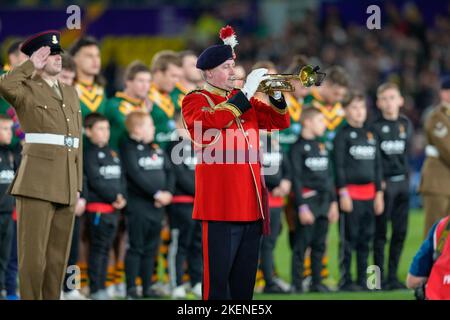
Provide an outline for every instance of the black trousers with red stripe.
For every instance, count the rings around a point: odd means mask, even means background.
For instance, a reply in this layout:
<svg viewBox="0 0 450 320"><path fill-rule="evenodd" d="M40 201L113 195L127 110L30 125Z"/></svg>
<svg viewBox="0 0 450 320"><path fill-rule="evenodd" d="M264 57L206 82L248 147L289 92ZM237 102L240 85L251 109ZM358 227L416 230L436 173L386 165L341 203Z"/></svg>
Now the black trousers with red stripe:
<svg viewBox="0 0 450 320"><path fill-rule="evenodd" d="M203 300L251 300L253 296L253 292L255 284L258 259L258 254L262 230L262 225L261 220L253 222L238 222L206 221L202 221L203 261Z"/></svg>

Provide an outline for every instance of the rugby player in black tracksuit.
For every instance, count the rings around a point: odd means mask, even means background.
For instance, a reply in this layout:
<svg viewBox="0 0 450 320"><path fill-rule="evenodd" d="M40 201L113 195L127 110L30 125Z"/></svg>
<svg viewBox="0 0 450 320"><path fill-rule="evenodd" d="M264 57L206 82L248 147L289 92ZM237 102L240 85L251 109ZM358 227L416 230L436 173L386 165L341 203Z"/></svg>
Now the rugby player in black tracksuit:
<svg viewBox="0 0 450 320"><path fill-rule="evenodd" d="M106 292L105 284L107 273L109 254L116 233L120 211L126 205L126 183L118 154L108 146L109 136L109 122L105 117L97 113L92 113L85 118L86 134L88 138L84 151L84 173L87 179L89 191L87 197L86 210L91 240L88 262L88 271L91 299L111 299Z"/></svg>
<svg viewBox="0 0 450 320"><path fill-rule="evenodd" d="M339 287L341 291L353 291L366 290L367 286L366 277L368 262L369 248L374 235L375 214L381 214L383 210L383 193L381 189L381 177L382 173L380 157L375 137L372 132L363 127L367 113L364 96L353 92L344 103L347 123L337 134L334 141L334 152L336 175L336 185L339 191L340 213L340 268L341 276ZM357 283L353 283L350 271L353 250L357 252Z"/></svg>
<svg viewBox="0 0 450 320"><path fill-rule="evenodd" d="M384 255L388 220L392 221L392 229L389 252L388 271L386 282L382 284L382 289L399 289L406 288L397 278L398 265L406 235L407 230L409 206L409 192L408 149L412 134L412 126L408 118L399 114L399 109L403 103L403 99L397 86L392 84L385 84L380 86L377 92L377 103L382 113L378 119L372 123L371 128L377 140L380 152L383 171L385 209L382 215L376 217L374 248L374 263L380 267L382 279L385 278L384 266L385 262Z"/></svg>
<svg viewBox="0 0 450 320"><path fill-rule="evenodd" d="M302 292L303 284L305 250L311 247L311 260L312 282L309 290L314 292L329 292L328 287L321 283L322 260L326 247L326 239L329 221L334 222L338 219L338 210L332 172L330 164L329 153L324 144L316 140L324 134L326 127L323 116L318 109L311 107L303 109L302 119L302 132L297 142L290 149L290 159L292 170L294 201L298 214L295 221L296 225L291 268L292 278L292 291L296 293Z"/></svg>
<svg viewBox="0 0 450 320"><path fill-rule="evenodd" d="M288 160L279 143L279 139L272 135L260 133L260 148L262 152L262 163L265 181L269 194L270 223L271 233L262 237L260 255L260 265L264 278L265 284L264 293L284 293L284 290L274 281L275 269L273 253L276 245L276 242L281 230L281 214L284 204L284 197L288 194L290 186ZM288 186L286 191L286 183Z"/></svg>
<svg viewBox="0 0 450 320"><path fill-rule="evenodd" d="M195 191L195 167L197 162L197 158L190 140L186 137L180 137L179 140L171 142L168 147L168 154L172 162L173 170L176 176L175 192L171 204L168 208L169 220L169 224L171 232L171 242L169 248L169 271L173 298L186 298L186 292L183 282L187 262L188 273L192 291L197 296L201 299L202 263L202 243L201 222L192 219L192 215ZM180 120L179 115L175 115L178 124Z"/></svg>
<svg viewBox="0 0 450 320"><path fill-rule="evenodd" d="M160 235L164 213L164 207L170 203L175 185L175 177L169 158L159 146L152 143L154 135L154 129L153 122L149 115L139 111L129 113L126 123L130 136L121 144L121 157L124 165L128 190L128 204L126 209L129 237L129 247L126 254L125 263L125 268L128 297L132 299L138 298L136 286L136 280L139 275L142 280L143 298L155 298L160 296L151 287L151 277L153 273L155 257L160 244ZM146 132L149 128L151 133Z"/></svg>

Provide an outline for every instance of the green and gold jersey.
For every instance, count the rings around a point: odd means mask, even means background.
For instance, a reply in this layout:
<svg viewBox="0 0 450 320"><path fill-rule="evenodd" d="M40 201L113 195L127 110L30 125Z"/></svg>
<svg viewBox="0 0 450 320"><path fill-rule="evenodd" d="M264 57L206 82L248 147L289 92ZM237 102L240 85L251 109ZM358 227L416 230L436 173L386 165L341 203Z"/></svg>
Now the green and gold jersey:
<svg viewBox="0 0 450 320"><path fill-rule="evenodd" d="M344 110L342 106L339 102L332 105L327 105L324 100L320 95L317 88L313 88L308 96L305 97L304 102L305 106L307 104L319 109L325 118L327 128L325 134L319 141L324 142L328 150L333 150L333 141L336 134L339 129L346 123Z"/></svg>
<svg viewBox="0 0 450 320"><path fill-rule="evenodd" d="M288 152L292 144L296 142L300 134L301 126L300 122L300 118L302 110L302 101L300 101L290 94L286 93L285 95L285 99L288 107L288 111L290 116L290 127L280 131L279 134L279 138L280 144L284 152Z"/></svg>
<svg viewBox="0 0 450 320"><path fill-rule="evenodd" d="M179 83L177 83L174 89L170 94L170 96L175 106L176 111L177 110L181 110L182 102L182 101L187 93L188 93L188 90Z"/></svg>
<svg viewBox="0 0 450 320"><path fill-rule="evenodd" d="M0 114L2 114L6 115L7 113L7 111L10 107L9 103L1 97L0 98ZM8 66L4 66L2 70L0 67L0 75L1 75L9 71L7 67Z"/></svg>
<svg viewBox="0 0 450 320"><path fill-rule="evenodd" d="M172 132L175 130L174 113L175 115L175 105L171 98L171 95L160 91L155 87L157 86L152 85L148 96L153 105L151 113L155 126L155 141L161 148L165 149L170 141Z"/></svg>
<svg viewBox="0 0 450 320"><path fill-rule="evenodd" d="M12 132L13 130L12 140L10 146L14 147L24 138L25 133L21 130L19 122L14 108L4 99L0 96L0 114L6 115L8 116L12 119L13 123ZM1 75L7 72L11 69L9 65L5 65L2 70L0 67L0 75Z"/></svg>
<svg viewBox="0 0 450 320"><path fill-rule="evenodd" d="M146 111L145 106L144 100L133 98L127 95L123 92L117 92L114 98L109 99L106 108L105 116L107 117L110 123L110 138L109 145L113 150L118 151L120 143L123 138L127 136L127 131L125 126L125 122L127 115L133 111L139 110Z"/></svg>
<svg viewBox="0 0 450 320"><path fill-rule="evenodd" d="M77 91L80 101L80 105L83 119L89 114L95 112L105 114L106 111L107 99L104 88L96 83L90 84L79 81L75 83L75 88Z"/></svg>

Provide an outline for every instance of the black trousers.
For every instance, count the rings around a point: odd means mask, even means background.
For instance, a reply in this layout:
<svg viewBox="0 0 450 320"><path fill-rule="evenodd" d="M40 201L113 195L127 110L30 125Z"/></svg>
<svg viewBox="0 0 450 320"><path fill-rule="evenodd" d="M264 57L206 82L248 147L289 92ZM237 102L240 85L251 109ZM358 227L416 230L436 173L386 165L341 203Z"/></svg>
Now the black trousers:
<svg viewBox="0 0 450 320"><path fill-rule="evenodd" d="M125 262L125 268L127 291L136 287L136 280L139 275L142 280L142 286L144 294L151 287L151 279L155 265L155 259L160 242L160 234L162 227L163 209L154 207L150 201L130 197L126 213L127 221L129 246L126 253Z"/></svg>
<svg viewBox="0 0 450 320"><path fill-rule="evenodd" d="M260 255L260 266L263 273L264 278L266 287L273 285L274 265L274 259L273 252L275 248L277 239L280 233L281 227L281 215L282 207L278 208L270 208L270 223L271 231L270 235L264 236L262 237Z"/></svg>
<svg viewBox="0 0 450 320"><path fill-rule="evenodd" d="M296 226L294 236L291 266L292 284L297 288L301 288L303 280L305 253L309 246L311 249L311 261L312 283L318 285L321 281L322 259L326 249L326 239L328 231L328 213L331 201L331 195L328 193L319 193L319 194L305 200L305 204L307 204L315 217L315 222L311 225L301 225L298 213L295 220Z"/></svg>
<svg viewBox="0 0 450 320"><path fill-rule="evenodd" d="M253 292L255 283L258 259L258 254L262 230L262 225L261 220L253 222L228 222L202 221L203 261L203 300L251 300L253 296Z"/></svg>
<svg viewBox="0 0 450 320"><path fill-rule="evenodd" d="M192 219L193 204L188 203L186 204L174 204L168 207L169 217L169 222L171 233L171 242L169 248L168 262L170 278L172 288L179 286L183 284L183 276L185 272L186 261L187 263L188 272L192 286L202 281L202 253L201 222Z"/></svg>
<svg viewBox="0 0 450 320"><path fill-rule="evenodd" d="M68 292L74 289L74 288L70 286L74 284L70 281L74 274L69 268L76 265L78 261L79 252L80 232L80 216L75 216L73 233L72 235L72 239L68 262L68 268L66 271L63 287L64 292Z"/></svg>
<svg viewBox="0 0 450 320"><path fill-rule="evenodd" d="M107 214L101 214L91 213L87 212L91 242L88 259L88 274L91 294L103 289L105 289L109 257L109 252L112 246L116 234L118 222L119 214L118 212Z"/></svg>
<svg viewBox="0 0 450 320"><path fill-rule="evenodd" d="M7 295L16 295L18 282L18 258L17 235L17 224L14 220L13 225L13 232L10 257L7 265L5 277L5 284Z"/></svg>
<svg viewBox="0 0 450 320"><path fill-rule="evenodd" d="M14 224L11 212L1 212L0 215L0 293L5 287L5 274L9 259L10 259L11 245L12 245L13 229Z"/></svg>
<svg viewBox="0 0 450 320"><path fill-rule="evenodd" d="M388 274L387 281L397 280L397 274L399 262L407 232L409 205L409 184L407 178L402 181L395 182L386 180L386 189L384 193L385 209L382 215L376 217L374 245L374 259L375 265L379 266L383 279L385 274L385 247L387 240L387 227L389 219L392 224L392 231L389 249Z"/></svg>
<svg viewBox="0 0 450 320"><path fill-rule="evenodd" d="M356 250L357 260L357 283L365 287L366 283L369 249L373 239L375 219L374 208L374 204L372 200L364 201L353 200L353 211L349 213L341 211L339 222L340 238L339 255L341 279L339 284L349 284L352 280L350 269L351 267L352 253Z"/></svg>

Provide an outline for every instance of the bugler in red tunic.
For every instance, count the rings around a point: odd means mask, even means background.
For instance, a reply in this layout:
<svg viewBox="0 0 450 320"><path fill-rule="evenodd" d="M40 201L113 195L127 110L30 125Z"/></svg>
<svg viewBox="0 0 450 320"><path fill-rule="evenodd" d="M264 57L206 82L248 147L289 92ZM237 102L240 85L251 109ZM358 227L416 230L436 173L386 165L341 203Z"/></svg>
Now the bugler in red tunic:
<svg viewBox="0 0 450 320"><path fill-rule="evenodd" d="M203 90L197 90L186 95L182 103L182 116L193 140L200 158L196 168L196 184L193 219L215 221L255 221L261 218L260 200L262 199L261 174L261 166L259 160L259 129L280 130L289 127L290 120L284 99L276 100L270 97L271 105L266 104L254 98L249 101L241 91L236 89L231 92L206 84ZM229 159L233 163L227 163ZM211 158L215 159L214 163Z"/></svg>

